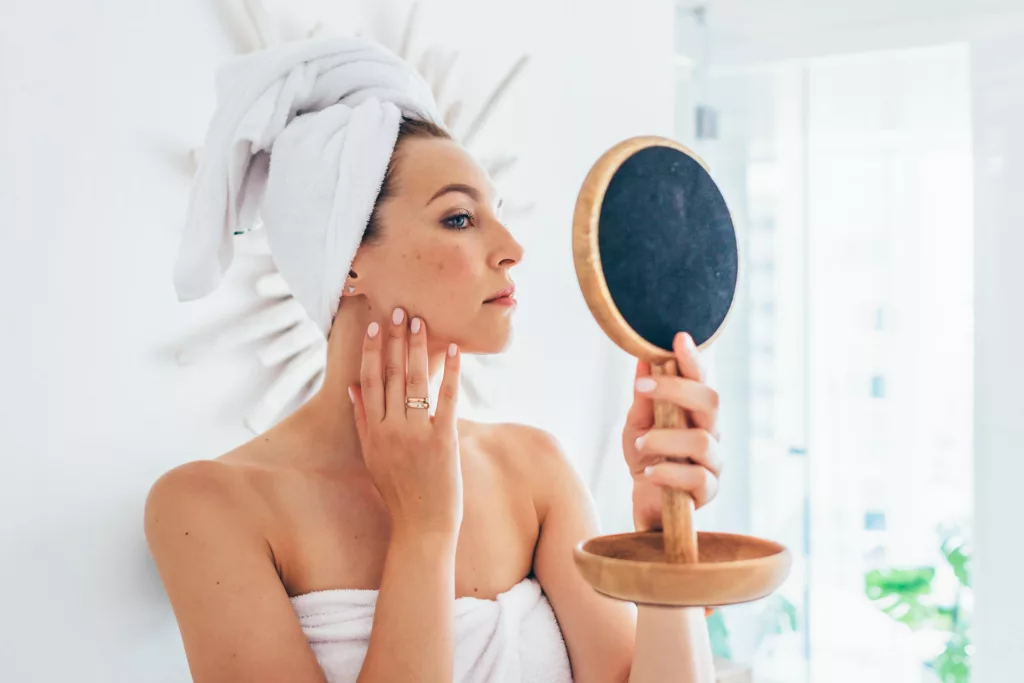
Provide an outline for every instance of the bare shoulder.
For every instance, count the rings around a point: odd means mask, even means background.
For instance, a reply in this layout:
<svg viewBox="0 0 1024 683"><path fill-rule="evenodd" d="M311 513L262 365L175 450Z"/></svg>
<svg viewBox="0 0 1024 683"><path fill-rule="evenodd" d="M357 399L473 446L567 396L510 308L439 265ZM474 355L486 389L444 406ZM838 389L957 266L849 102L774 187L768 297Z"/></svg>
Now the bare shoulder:
<svg viewBox="0 0 1024 683"><path fill-rule="evenodd" d="M246 542L273 557L267 537L277 489L281 488L281 482L289 480L288 469L273 464L267 457L261 444L254 439L216 458L186 462L164 473L152 484L146 499L144 515L145 534L150 545L176 542L176 536L194 533L188 529L202 526L207 534L223 533L232 535L238 542Z"/></svg>
<svg viewBox="0 0 1024 683"><path fill-rule="evenodd" d="M302 632L277 569L274 554L265 537L259 519L253 515L245 467L216 460L199 460L180 465L162 475L151 487L145 505L145 536L181 633L194 681L246 680L259 683L282 680L322 683L324 677Z"/></svg>
<svg viewBox="0 0 1024 683"><path fill-rule="evenodd" d="M146 509L147 525L151 523L151 515L155 512L198 515L216 514L236 516L236 522L246 518L252 523L258 522L273 496L273 491L288 474L290 469L276 464L273 457L275 450L264 435L239 446L216 458L186 462L166 472L152 485L147 498ZM190 508L179 511L179 507Z"/></svg>
<svg viewBox="0 0 1024 683"><path fill-rule="evenodd" d="M219 501L222 505L229 500L236 486L235 482L236 476L231 465L215 460L197 460L182 464L161 475L151 487L146 500L146 509L147 523L154 512L169 512L189 499L201 498L207 501Z"/></svg>
<svg viewBox="0 0 1024 683"><path fill-rule="evenodd" d="M471 438L485 441L487 452L492 453L498 464L507 475L527 485L532 493L541 520L552 500L569 489L574 492L586 487L559 439L550 432L536 426L511 422L482 424L465 421ZM464 430L463 421L459 422L460 435Z"/></svg>
<svg viewBox="0 0 1024 683"><path fill-rule="evenodd" d="M188 535L190 527L202 525L211 533L220 528L232 532L246 531L250 534L256 533L252 520L243 510L245 497L243 483L238 466L217 460L196 460L179 465L160 476L150 488L145 502L144 521L146 537L151 546L169 543L177 535Z"/></svg>
<svg viewBox="0 0 1024 683"><path fill-rule="evenodd" d="M466 420L459 420L459 435L464 441L479 446L504 464L534 472L539 468L545 470L568 462L564 450L556 437L549 432L535 426L512 422L490 423L479 423Z"/></svg>

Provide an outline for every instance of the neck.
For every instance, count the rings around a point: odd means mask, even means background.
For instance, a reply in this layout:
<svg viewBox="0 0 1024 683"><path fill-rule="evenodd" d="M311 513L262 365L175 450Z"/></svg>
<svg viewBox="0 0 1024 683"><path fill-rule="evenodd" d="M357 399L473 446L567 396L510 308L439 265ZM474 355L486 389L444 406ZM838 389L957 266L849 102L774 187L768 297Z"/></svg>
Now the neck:
<svg viewBox="0 0 1024 683"><path fill-rule="evenodd" d="M317 393L288 419L290 426L303 435L303 441L322 459L337 463L352 460L362 460L362 451L355 425L354 410L348 394L348 386L360 384L363 345L368 325L375 320L380 326L385 342L390 329L392 311L374 310L363 296L344 299L335 318L328 343L326 369L323 382ZM433 414L448 342L444 340L430 340L428 352L430 413Z"/></svg>

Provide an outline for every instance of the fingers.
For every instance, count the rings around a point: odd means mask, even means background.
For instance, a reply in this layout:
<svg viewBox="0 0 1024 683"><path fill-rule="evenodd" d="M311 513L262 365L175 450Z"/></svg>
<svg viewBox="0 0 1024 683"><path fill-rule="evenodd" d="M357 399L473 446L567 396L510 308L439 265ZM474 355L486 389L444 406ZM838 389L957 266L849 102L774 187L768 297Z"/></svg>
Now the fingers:
<svg viewBox="0 0 1024 683"><path fill-rule="evenodd" d="M659 486L683 490L690 494L694 501L695 509L699 509L716 495L718 490L718 480L716 476L703 466L666 461L645 468L643 476L652 483Z"/></svg>
<svg viewBox="0 0 1024 683"><path fill-rule="evenodd" d="M359 391L352 393L353 405L360 404L366 424L378 423L389 417L429 421L430 414L428 410L406 407L406 397L429 398L429 363L426 322L417 317L409 321L403 308L396 308L390 321L384 324L386 331L377 323L370 323L364 344ZM446 357L444 374L438 408L434 413L442 415L454 427L459 377L460 356L456 353L454 357ZM440 406L445 403L451 404L446 414Z"/></svg>
<svg viewBox="0 0 1024 683"><path fill-rule="evenodd" d="M652 378L643 386L636 386L637 392L653 399L667 401L690 411L694 426L709 431L717 440L718 436L716 423L720 400L717 391L701 381L689 378L662 375Z"/></svg>
<svg viewBox="0 0 1024 683"><path fill-rule="evenodd" d="M390 323L387 327L387 347L384 352L384 393L385 417L405 418L406 371L407 353L407 334L408 324L406 320L405 311L400 307L395 309Z"/></svg>
<svg viewBox="0 0 1024 683"><path fill-rule="evenodd" d="M363 405L362 390L359 385L350 385L348 388L348 393L353 405L354 413L354 420L360 442L365 444L367 435L365 409Z"/></svg>
<svg viewBox="0 0 1024 683"><path fill-rule="evenodd" d="M721 475L724 465L720 455L718 441L705 429L696 428L683 430L677 429L652 429L635 441L638 459L629 465L634 474L640 474L645 467L657 463L666 457L673 458L689 458L694 463L706 468L716 477Z"/></svg>
<svg viewBox="0 0 1024 683"><path fill-rule="evenodd" d="M405 397L429 398L428 383L428 367L427 334L424 321L420 318L415 317L410 320L409 333L408 365ZM406 407L406 418L425 423L429 422L429 411L424 409Z"/></svg>
<svg viewBox="0 0 1024 683"><path fill-rule="evenodd" d="M688 333L680 332L673 338L673 348L676 358L679 372L682 377L702 382L706 380L706 373L697 348L692 338Z"/></svg>
<svg viewBox="0 0 1024 683"><path fill-rule="evenodd" d="M653 401L650 396L634 391L634 400L626 416L626 425L627 429L641 430L651 428L654 423L654 414ZM639 378L651 376L651 368L649 362L638 360L635 373L634 385Z"/></svg>
<svg viewBox="0 0 1024 683"><path fill-rule="evenodd" d="M373 321L368 327L364 340L360 372L360 385L361 393L357 396L360 400L365 420L369 424L376 424L382 421L384 417L384 387L381 369L381 358L382 336L379 324Z"/></svg>
<svg viewBox="0 0 1024 683"><path fill-rule="evenodd" d="M461 360L461 354L456 344L451 343L445 357L445 364L442 381L439 392L438 403L435 413L435 419L436 423L452 428L456 427L457 417L456 404L457 406Z"/></svg>

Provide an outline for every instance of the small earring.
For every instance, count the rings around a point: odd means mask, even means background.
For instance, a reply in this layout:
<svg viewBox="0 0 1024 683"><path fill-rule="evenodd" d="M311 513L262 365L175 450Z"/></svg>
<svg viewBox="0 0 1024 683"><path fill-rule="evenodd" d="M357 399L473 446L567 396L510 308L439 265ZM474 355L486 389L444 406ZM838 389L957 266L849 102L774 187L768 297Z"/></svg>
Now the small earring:
<svg viewBox="0 0 1024 683"><path fill-rule="evenodd" d="M354 286L349 286L348 289L349 293L350 293L354 292L355 288Z"/></svg>

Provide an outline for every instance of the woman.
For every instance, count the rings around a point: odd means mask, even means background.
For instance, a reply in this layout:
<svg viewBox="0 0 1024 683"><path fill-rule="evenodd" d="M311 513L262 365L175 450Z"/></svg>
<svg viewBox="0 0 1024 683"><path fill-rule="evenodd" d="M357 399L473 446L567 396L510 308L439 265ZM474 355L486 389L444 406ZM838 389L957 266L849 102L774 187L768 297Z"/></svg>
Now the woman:
<svg viewBox="0 0 1024 683"><path fill-rule="evenodd" d="M385 159L386 172L357 231L362 233L343 282L326 288L339 299L323 322L328 340L326 374L318 394L267 433L216 459L189 462L163 475L149 491L145 517L147 539L178 622L192 675L197 683L229 682L569 680L601 682L713 681L711 656L703 610L639 607L600 596L583 581L572 562L572 547L599 530L590 495L554 439L542 430L518 424L481 424L455 418L461 353L500 353L510 338L514 301L510 271L523 257L523 249L500 221L500 202L485 170L439 126L428 102L414 119L405 106ZM642 530L660 525L661 486L689 490L699 508L715 496L721 464L716 454L717 393L705 384L698 353L687 334L678 334L674 348L684 378L651 378L648 364L637 363L635 396L621 439L632 477L635 526ZM695 429L652 429L654 398L671 401L691 411ZM281 247L274 255L293 288L303 293L300 268L317 263L312 256L285 266L297 251ZM272 160L263 213L272 247L286 239L269 205L284 195L275 195ZM292 186L310 162L289 168L286 142L273 146ZM316 54L337 56L344 46L318 46ZM530 602L523 615L509 617L517 599ZM307 69L314 58L308 53L288 58ZM318 305L303 302L315 319ZM351 615L369 609L362 623ZM534 600L522 597L538 585Z"/></svg>

